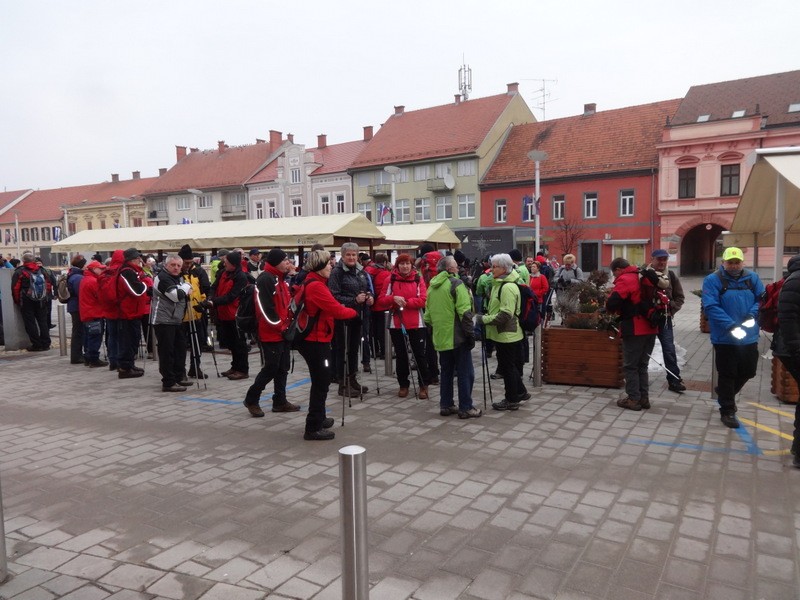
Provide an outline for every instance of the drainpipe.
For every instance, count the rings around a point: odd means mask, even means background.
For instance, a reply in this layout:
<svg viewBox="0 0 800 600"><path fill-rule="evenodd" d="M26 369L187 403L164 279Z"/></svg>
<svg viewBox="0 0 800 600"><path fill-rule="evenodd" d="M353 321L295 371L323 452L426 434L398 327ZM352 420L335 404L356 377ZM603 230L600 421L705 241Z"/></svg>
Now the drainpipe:
<svg viewBox="0 0 800 600"><path fill-rule="evenodd" d="M655 177L656 169L651 167L651 225L650 230L651 250L651 254L655 247L655 242L654 238L655 234L656 200L655 193Z"/></svg>

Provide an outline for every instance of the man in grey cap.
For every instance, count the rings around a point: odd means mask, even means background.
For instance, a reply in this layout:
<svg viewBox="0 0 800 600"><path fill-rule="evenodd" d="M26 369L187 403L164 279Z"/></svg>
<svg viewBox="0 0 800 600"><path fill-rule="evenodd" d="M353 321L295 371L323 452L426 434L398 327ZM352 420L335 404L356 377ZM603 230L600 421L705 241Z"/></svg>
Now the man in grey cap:
<svg viewBox="0 0 800 600"><path fill-rule="evenodd" d="M669 315L666 321L659 325L657 336L661 345L668 386L669 390L680 394L687 389L681 379L675 348L673 320L674 316L684 304L685 298L682 286L676 274L668 268L669 252L664 249L656 249L651 254L652 260L647 268L655 271L658 275L658 287L666 292L669 299Z"/></svg>

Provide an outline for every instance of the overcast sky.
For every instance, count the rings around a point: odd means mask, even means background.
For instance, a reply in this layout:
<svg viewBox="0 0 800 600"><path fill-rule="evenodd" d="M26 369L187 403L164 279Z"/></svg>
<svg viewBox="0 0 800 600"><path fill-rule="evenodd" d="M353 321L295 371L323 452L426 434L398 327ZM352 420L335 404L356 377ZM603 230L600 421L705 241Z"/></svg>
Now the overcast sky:
<svg viewBox="0 0 800 600"><path fill-rule="evenodd" d="M401 103L407 111L453 102L462 59L472 68L473 98L505 92L507 82L520 82L520 92L541 121L542 79L546 80L546 119L582 113L584 103L595 102L599 111L684 96L689 86L800 69L799 0L752 2L729 0L622 1L518 0L339 0L273 1L235 0L0 0L0 190L43 189L106 181L113 172L128 180L136 169L146 178L175 163L175 144L212 150L220 139L233 147L267 137L270 129L294 134L295 142L314 148L317 134L327 133L329 144L361 139L363 125L380 126Z"/></svg>

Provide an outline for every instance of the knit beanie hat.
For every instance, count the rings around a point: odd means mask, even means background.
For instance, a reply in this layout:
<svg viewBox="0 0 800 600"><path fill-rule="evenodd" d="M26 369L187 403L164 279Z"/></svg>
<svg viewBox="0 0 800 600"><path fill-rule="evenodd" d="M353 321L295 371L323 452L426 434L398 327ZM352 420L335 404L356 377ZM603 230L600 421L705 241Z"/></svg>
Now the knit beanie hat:
<svg viewBox="0 0 800 600"><path fill-rule="evenodd" d="M193 259L193 253L191 248L187 243L180 248L178 255L183 259L188 260Z"/></svg>
<svg viewBox="0 0 800 600"><path fill-rule="evenodd" d="M242 258L241 253L237 251L230 251L226 256L227 261L232 264L241 266L241 262Z"/></svg>
<svg viewBox="0 0 800 600"><path fill-rule="evenodd" d="M266 259L268 264L275 267L285 260L288 254L279 248L274 248L269 251Z"/></svg>

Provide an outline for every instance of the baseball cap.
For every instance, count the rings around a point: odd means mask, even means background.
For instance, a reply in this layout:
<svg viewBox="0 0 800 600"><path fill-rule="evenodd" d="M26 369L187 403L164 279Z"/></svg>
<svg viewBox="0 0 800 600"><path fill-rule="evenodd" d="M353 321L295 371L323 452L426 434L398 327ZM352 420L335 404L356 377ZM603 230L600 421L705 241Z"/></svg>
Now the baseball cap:
<svg viewBox="0 0 800 600"><path fill-rule="evenodd" d="M730 247L725 249L722 258L723 261L726 261L736 259L743 261L744 257L743 253L741 249L736 247Z"/></svg>
<svg viewBox="0 0 800 600"><path fill-rule="evenodd" d="M663 249L654 249L651 255L654 258L668 258L669 254L667 250Z"/></svg>

